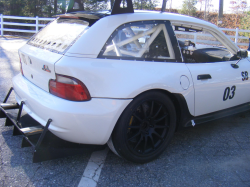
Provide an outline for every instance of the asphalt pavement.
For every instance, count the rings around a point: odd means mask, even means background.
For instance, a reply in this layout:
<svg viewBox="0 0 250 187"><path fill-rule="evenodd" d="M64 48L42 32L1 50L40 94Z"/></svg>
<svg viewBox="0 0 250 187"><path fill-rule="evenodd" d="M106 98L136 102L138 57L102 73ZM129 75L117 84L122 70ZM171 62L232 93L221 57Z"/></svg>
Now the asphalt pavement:
<svg viewBox="0 0 250 187"><path fill-rule="evenodd" d="M135 164L124 160L118 157L109 151L105 161L102 165L100 176L96 182L98 187L115 186L143 186L141 187L152 186L210 186L214 187L219 186L225 186L250 187L250 112L245 112L240 114L218 120L193 127L186 128L176 133L168 148L158 159L146 164ZM12 131L13 127L8 127L4 126L5 119L0 119L0 186L78 186L89 163L93 151L87 151L79 155L72 156L38 163L32 163L32 147L21 148L22 136L12 136ZM12 84L11 81L12 77L19 73L19 59L17 51L26 41L26 39L10 38L0 38L0 102L2 101ZM12 95L9 100L14 102L14 95Z"/></svg>

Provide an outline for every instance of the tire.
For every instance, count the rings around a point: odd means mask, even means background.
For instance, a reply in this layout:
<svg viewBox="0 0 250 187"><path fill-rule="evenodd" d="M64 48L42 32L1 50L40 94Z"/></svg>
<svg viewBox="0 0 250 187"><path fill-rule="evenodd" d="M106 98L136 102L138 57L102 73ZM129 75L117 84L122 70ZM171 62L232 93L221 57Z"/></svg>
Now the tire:
<svg viewBox="0 0 250 187"><path fill-rule="evenodd" d="M120 117L114 129L108 144L113 152L129 161L137 163L145 163L151 161L159 156L166 148L171 139L172 138L176 128L176 113L175 108L171 100L163 93L159 91L149 91L138 96L129 104Z"/></svg>

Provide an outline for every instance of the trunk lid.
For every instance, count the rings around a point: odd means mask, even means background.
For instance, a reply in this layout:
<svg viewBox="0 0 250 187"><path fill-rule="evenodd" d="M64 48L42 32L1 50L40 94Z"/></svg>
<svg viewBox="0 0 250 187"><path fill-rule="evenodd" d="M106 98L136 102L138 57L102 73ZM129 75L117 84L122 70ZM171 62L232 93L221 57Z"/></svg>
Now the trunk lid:
<svg viewBox="0 0 250 187"><path fill-rule="evenodd" d="M49 92L49 86L48 88L49 80L51 79L55 79L55 71L54 64L64 55L54 53L47 50L40 49L26 44L26 45L22 47L19 51L19 56L20 56L23 73L24 75L28 80L47 92Z"/></svg>

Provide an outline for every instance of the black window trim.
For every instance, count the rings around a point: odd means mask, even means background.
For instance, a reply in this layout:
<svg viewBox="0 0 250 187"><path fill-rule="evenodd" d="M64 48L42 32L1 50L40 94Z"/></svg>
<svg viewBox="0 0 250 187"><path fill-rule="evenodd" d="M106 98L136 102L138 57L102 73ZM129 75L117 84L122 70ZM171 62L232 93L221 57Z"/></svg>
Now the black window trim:
<svg viewBox="0 0 250 187"><path fill-rule="evenodd" d="M178 43L174 32L170 21L168 20L149 20L145 21L137 21L125 23L118 26L105 43L105 44L98 55L97 58L106 59L114 59L125 60L142 61L161 62L182 62L182 60L179 45ZM142 58L132 57L128 57L120 56L122 57L114 56L105 56L103 55L107 46L111 41L118 31L118 28L124 28L128 26L128 25L132 26L134 25L138 25L138 22L141 22L143 24L150 24L159 23L163 24L164 23L170 39L171 43L170 45L172 45L175 55L175 59L166 59L148 58Z"/></svg>

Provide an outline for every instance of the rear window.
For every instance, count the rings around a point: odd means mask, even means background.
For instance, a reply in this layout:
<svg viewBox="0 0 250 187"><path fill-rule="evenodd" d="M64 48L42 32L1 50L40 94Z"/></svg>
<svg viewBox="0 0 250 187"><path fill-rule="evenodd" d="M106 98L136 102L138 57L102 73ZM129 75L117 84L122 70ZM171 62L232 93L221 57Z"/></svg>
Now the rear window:
<svg viewBox="0 0 250 187"><path fill-rule="evenodd" d="M69 19L61 18L52 22L43 29L32 38L31 39L28 43L30 45L52 51L52 52L63 53L67 50L72 43L76 41L81 34L87 31L89 23L85 21L78 19Z"/></svg>

